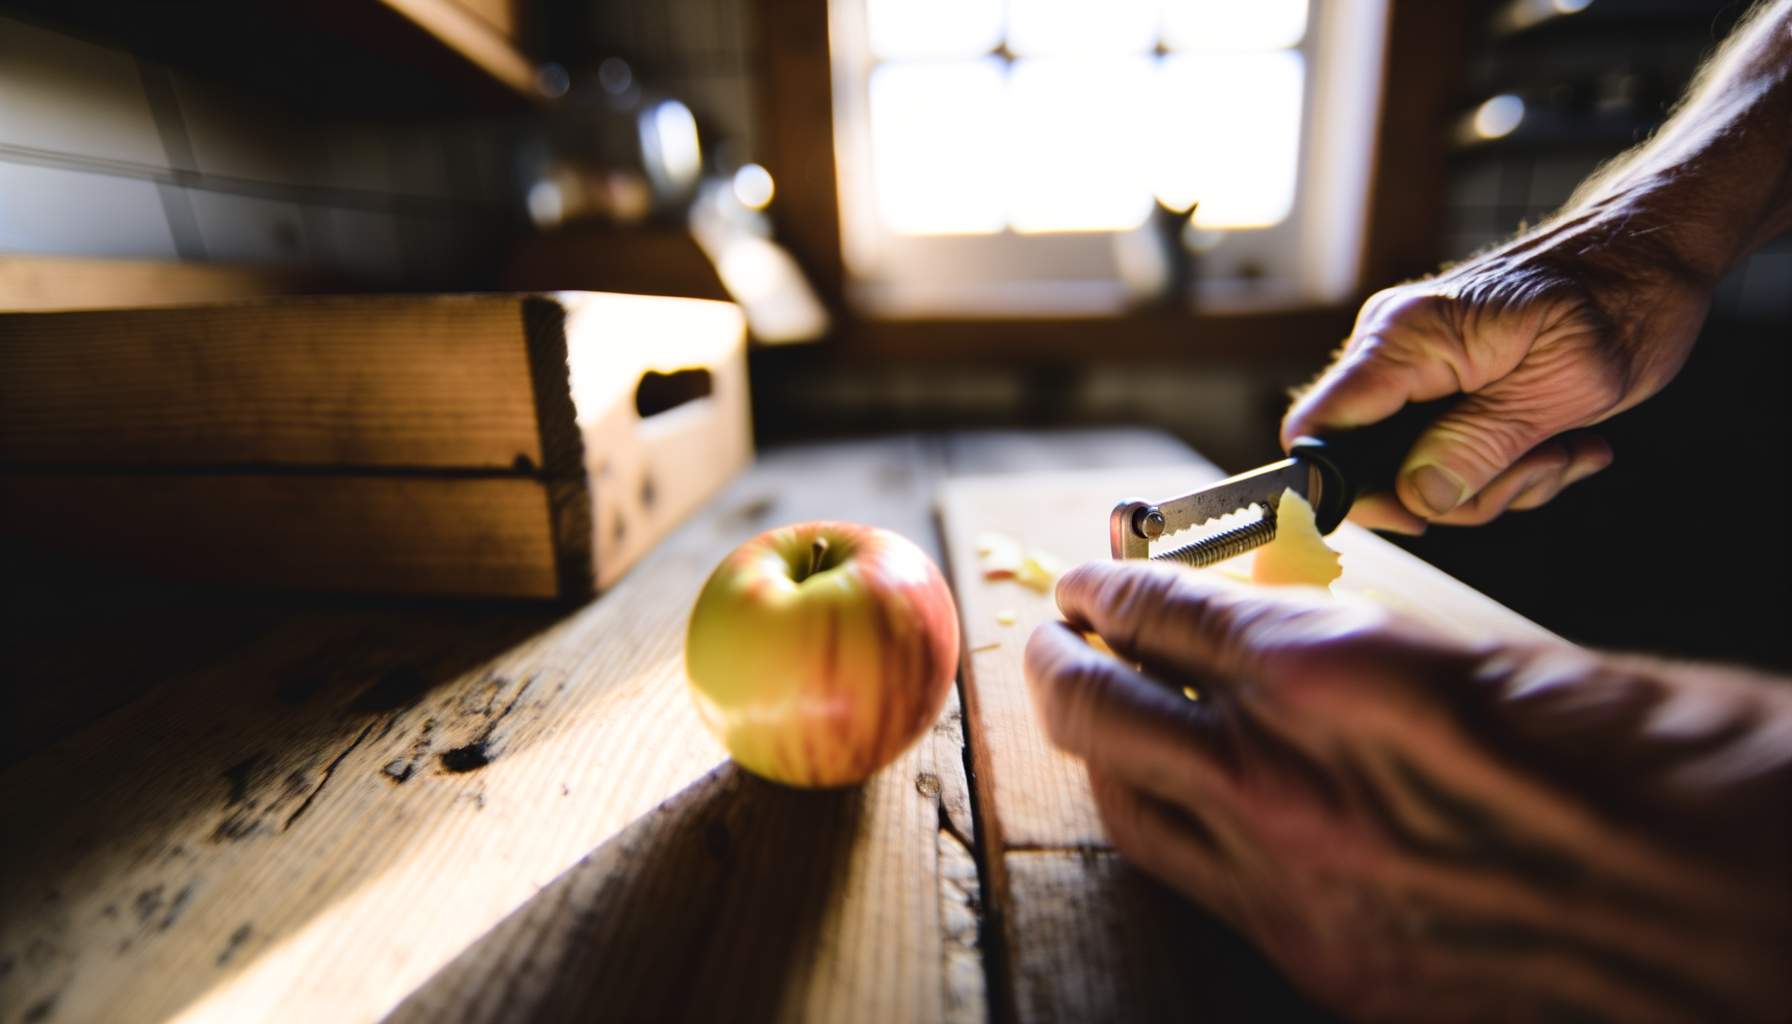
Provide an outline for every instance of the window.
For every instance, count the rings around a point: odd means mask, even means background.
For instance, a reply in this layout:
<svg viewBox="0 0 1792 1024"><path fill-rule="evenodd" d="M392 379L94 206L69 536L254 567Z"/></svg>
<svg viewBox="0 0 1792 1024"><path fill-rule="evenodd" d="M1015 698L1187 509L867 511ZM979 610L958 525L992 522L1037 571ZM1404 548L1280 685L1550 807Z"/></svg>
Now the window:
<svg viewBox="0 0 1792 1024"><path fill-rule="evenodd" d="M1195 210L1182 239L1199 261L1202 305L1271 306L1330 301L1353 289L1379 81L1385 0L833 0L831 15L843 237L854 302L885 314L1116 311L1136 286L1140 254L1150 257L1164 216Z"/></svg>

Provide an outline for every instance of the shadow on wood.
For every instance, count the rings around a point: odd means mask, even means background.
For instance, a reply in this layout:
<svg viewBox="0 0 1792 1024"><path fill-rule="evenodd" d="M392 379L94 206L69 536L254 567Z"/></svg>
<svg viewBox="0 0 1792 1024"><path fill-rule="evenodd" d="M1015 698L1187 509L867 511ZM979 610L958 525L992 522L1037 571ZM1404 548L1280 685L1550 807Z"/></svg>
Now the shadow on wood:
<svg viewBox="0 0 1792 1024"><path fill-rule="evenodd" d="M811 976L818 960L813 954L837 902L849 851L864 810L862 789L799 791L764 782L727 762L576 864L448 965L387 1018L389 1023L451 1019L470 1022L553 1020L768 1020L788 1015L790 995L828 980Z"/></svg>
<svg viewBox="0 0 1792 1024"><path fill-rule="evenodd" d="M555 686L501 660L568 613L564 609L438 602L304 599L147 587L114 589L105 602L56 593L31 604L5 682L7 767L0 780L9 838L0 855L0 958L18 964L0 1008L53 1009L58 1017L120 1020L121 1006L95 1007L139 957L162 963L152 997L134 1002L131 1018L171 1013L232 977L256 955L297 933L338 898L402 861L455 806L453 793L405 781L413 774L460 780L456 773L527 746L530 733L515 726L541 716L519 696ZM359 793L401 788L412 798L401 822L373 821ZM313 879L304 865L341 864ZM376 843L355 844L363 829L379 833ZM270 870L283 881L269 887L256 876Z"/></svg>
<svg viewBox="0 0 1792 1024"><path fill-rule="evenodd" d="M1016 1019L1023 1021L1251 1020L1319 1024L1336 1019L1306 1001L1259 952L1229 927L1108 850L1011 851L1005 856L1011 894L1011 933L1030 937L1011 946Z"/></svg>

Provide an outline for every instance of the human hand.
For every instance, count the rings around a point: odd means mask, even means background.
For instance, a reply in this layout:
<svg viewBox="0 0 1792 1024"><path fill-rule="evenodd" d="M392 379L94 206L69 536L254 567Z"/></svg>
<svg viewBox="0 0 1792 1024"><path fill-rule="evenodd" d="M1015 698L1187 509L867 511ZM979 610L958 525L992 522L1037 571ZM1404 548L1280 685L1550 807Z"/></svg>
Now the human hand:
<svg viewBox="0 0 1792 1024"><path fill-rule="evenodd" d="M1669 243L1653 241L1643 224L1614 228L1615 212L1604 210L1557 223L1436 276L1385 290L1368 300L1338 358L1290 408L1281 427L1284 447L1300 435L1345 430L1377 422L1410 403L1464 395L1423 433L1403 462L1393 494L1368 495L1352 509L1352 518L1364 525L1416 534L1429 522L1464 525L1483 524L1505 511L1535 508L1611 463L1611 449L1603 439L1581 431L1659 392L1685 362L1709 303L1710 283L1679 263Z"/></svg>
<svg viewBox="0 0 1792 1024"><path fill-rule="evenodd" d="M1400 1019L1526 1019L1719 1020L1780 1018L1792 1000L1785 964L1792 953L1792 820L1792 691L1740 672L1601 656L1568 645L1468 647L1365 603L1230 585L1174 566L1139 561L1086 564L1061 579L1057 599L1070 623L1041 626L1026 649L1026 674L1048 738L1085 761L1102 822L1119 852L1238 928L1316 999L1353 1017ZM1120 658L1089 647L1080 630L1097 632Z"/></svg>

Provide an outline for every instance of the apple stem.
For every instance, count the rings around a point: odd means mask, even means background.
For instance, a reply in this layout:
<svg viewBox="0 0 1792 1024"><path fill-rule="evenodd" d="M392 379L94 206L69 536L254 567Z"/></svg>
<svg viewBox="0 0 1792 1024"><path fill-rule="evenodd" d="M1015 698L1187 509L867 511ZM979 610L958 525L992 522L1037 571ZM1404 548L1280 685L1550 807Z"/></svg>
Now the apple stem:
<svg viewBox="0 0 1792 1024"><path fill-rule="evenodd" d="M822 560L829 546L828 540L824 537L817 537L813 542L811 547L809 568L805 578L814 575L819 571Z"/></svg>

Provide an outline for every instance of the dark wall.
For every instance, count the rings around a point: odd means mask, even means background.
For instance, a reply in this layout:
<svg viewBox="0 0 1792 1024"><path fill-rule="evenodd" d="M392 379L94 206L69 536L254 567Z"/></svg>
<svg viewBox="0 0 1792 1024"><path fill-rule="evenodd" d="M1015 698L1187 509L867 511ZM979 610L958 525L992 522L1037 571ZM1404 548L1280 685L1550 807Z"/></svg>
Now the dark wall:
<svg viewBox="0 0 1792 1024"><path fill-rule="evenodd" d="M1785 634L1792 617L1792 544L1788 540L1784 410L1792 328L1792 239L1782 238L1759 251L1723 280L1693 358L1664 393L1602 427L1617 452L1614 466L1545 507L1475 529L1439 529L1405 546L1552 628L1589 644L1789 667L1792 656ZM1656 126L1698 65L1748 5L1738 3L1599 0L1580 15L1518 33L1500 33L1481 23L1460 103L1464 112L1498 92L1523 96L1527 122L1506 139L1453 152L1445 240L1453 256L1462 258L1557 208L1581 178Z"/></svg>

